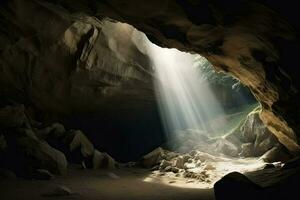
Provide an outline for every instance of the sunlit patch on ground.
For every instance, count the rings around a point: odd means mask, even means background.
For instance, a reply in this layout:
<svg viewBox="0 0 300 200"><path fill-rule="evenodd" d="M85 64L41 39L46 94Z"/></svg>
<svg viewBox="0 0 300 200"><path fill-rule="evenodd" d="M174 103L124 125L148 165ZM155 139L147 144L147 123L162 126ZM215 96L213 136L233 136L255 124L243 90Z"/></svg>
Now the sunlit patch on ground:
<svg viewBox="0 0 300 200"><path fill-rule="evenodd" d="M216 182L228 173L236 171L242 173L250 172L259 170L265 167L266 163L260 159L256 158L229 158L214 156L206 153L198 152L197 156L199 160L193 158L193 159L184 164L184 169L179 169L179 171L175 172L168 170L162 168L155 170L147 177L143 180L146 182L160 183L175 186L173 187L196 188L200 188L205 189L212 188L215 182ZM163 165L161 161L160 166ZM174 162L176 166L176 161ZM172 159L170 162L172 163Z"/></svg>

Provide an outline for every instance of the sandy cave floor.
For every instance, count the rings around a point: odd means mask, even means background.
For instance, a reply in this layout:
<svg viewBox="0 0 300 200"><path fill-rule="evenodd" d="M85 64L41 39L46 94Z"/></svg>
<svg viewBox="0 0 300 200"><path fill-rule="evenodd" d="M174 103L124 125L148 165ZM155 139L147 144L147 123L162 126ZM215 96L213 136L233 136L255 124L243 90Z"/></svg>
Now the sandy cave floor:
<svg viewBox="0 0 300 200"><path fill-rule="evenodd" d="M153 172L145 169L135 168L121 168L123 169L109 170L90 170L70 169L66 175L56 177L52 180L47 180L43 181L39 180L27 180L21 179L0 181L0 200L35 200L58 199L64 200L75 199L80 199L84 200L89 199L98 200L148 200L195 200L207 200L214 199L213 189L200 189L194 181L189 181L183 178L177 177L175 181L171 177L167 185L163 180L165 181L167 176L162 176L165 178L160 180L160 176L156 176ZM46 196L45 194L51 193L57 186L64 186L70 189L73 194L66 196ZM148 181L150 176L152 181Z"/></svg>
<svg viewBox="0 0 300 200"><path fill-rule="evenodd" d="M123 166L119 169L111 170L97 169L99 170L84 169L79 169L77 165L70 165L66 175L58 176L51 180L26 180L21 178L13 180L0 180L0 200L24 200L61 199L63 200L68 199L119 200L182 200L214 200L214 195L213 186L215 182L228 173L235 171L245 173L258 170L263 168L265 163L256 158L242 159L237 159L213 156L199 151L194 158L201 158L197 162L201 161L199 165L195 164L197 159L190 159L191 162L186 163L188 168L184 170L180 169L177 173L160 169L154 170L147 169L136 166L127 167ZM61 187L65 187L71 191L71 195L59 196L49 196L49 194L53 194L56 189ZM190 172L198 175L195 177L185 175ZM169 160L169 163L176 162L176 156ZM188 165L192 165L191 169ZM206 176L199 176L201 174Z"/></svg>

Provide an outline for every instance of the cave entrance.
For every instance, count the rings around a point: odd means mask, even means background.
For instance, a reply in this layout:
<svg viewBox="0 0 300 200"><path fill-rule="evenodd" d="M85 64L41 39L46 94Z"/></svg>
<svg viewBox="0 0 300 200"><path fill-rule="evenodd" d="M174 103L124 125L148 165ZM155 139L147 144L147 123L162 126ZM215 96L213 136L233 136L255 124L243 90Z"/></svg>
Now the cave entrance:
<svg viewBox="0 0 300 200"><path fill-rule="evenodd" d="M185 178L194 178L200 180L188 186L189 187L211 187L214 182L229 172L235 171L244 172L256 170L265 166L264 154L278 144L277 140L265 127L259 117L260 105L249 89L229 74L225 74L221 72L216 72L208 60L198 54L191 54L174 49L162 48L150 42L146 35L134 29L131 33L131 42L144 54L149 58L149 67L144 69L149 71L152 75L153 86L155 91L156 100L164 130L165 140L160 146L164 149L159 148L145 156L145 160L160 152L164 152L153 174L145 179L145 181L154 182L158 180L167 184L175 176L169 171ZM129 25L118 23L124 29L130 29ZM181 184L179 180L177 186L187 187L187 184Z"/></svg>
<svg viewBox="0 0 300 200"><path fill-rule="evenodd" d="M162 48L150 42L146 35L134 29L132 36L132 41L137 47L142 52L148 56L152 74L156 98L160 113L160 117L163 124L166 140L165 147L178 151L187 152L197 148L208 147L203 143L208 143L213 139L225 137L236 129L246 118L249 113L255 109L259 109L259 104L249 89L236 79L229 74L215 71L211 63L205 58L198 54L192 54L180 51L176 49ZM119 26L126 26L123 23Z"/></svg>
<svg viewBox="0 0 300 200"><path fill-rule="evenodd" d="M224 136L229 133L239 125L253 109L259 106L249 89L241 84L238 80L229 75L216 72L208 60L199 55L182 52L175 49L166 49L160 48L154 45L149 45L148 48L150 57L154 65L155 77L155 87L156 95L162 119L167 137L167 139L178 143L184 143L191 140L194 144L205 138L202 137L211 137L211 138ZM185 149L188 150L188 145Z"/></svg>
<svg viewBox="0 0 300 200"><path fill-rule="evenodd" d="M102 76L95 76L96 81L102 81L107 84L101 92L100 111L96 112L94 116L86 116L80 115L76 121L72 120L68 127L80 129L87 133L96 148L102 152L106 152L122 164L132 160L146 168L153 168L153 173L144 180L152 182L158 180L165 183L178 176L183 179L175 181L183 184L189 178L201 180L192 183L191 186L201 187L212 186L214 182L231 171L242 171L255 170L264 165L266 160L271 162L275 160L267 160L265 154L270 155L277 152L278 141L267 129L259 118L260 106L249 89L230 75L215 71L212 65L201 55L182 52L176 49L162 48L150 42L145 34L140 32L130 25L105 19L101 24L102 36L96 48L91 50L89 58L94 73ZM186 187L186 184L178 185Z"/></svg>

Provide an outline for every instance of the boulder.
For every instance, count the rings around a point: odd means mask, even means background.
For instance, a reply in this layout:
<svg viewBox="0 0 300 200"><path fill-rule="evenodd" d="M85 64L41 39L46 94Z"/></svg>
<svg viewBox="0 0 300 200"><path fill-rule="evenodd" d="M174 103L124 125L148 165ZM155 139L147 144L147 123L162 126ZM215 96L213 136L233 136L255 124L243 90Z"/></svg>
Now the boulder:
<svg viewBox="0 0 300 200"><path fill-rule="evenodd" d="M69 143L70 151L76 150L74 149L80 148L82 156L85 157L89 157L93 155L94 151L94 147L93 145L87 137L79 130L74 130L76 131L72 131L72 134L74 134L74 136L70 144Z"/></svg>
<svg viewBox="0 0 300 200"><path fill-rule="evenodd" d="M278 146L274 147L268 151L263 155L259 158L266 162L273 162L280 161L284 162L291 159L291 155L286 152L285 151L282 146Z"/></svg>
<svg viewBox="0 0 300 200"><path fill-rule="evenodd" d="M184 156L183 154L183 158L184 162L188 162L188 159L189 161L192 157L188 154L185 154Z"/></svg>
<svg viewBox="0 0 300 200"><path fill-rule="evenodd" d="M154 166L155 165L157 165L162 158L164 153L164 150L160 147L158 148L157 148L151 152L142 157L141 162L140 162L143 167L150 168Z"/></svg>
<svg viewBox="0 0 300 200"><path fill-rule="evenodd" d="M278 145L279 143L275 136L273 135L262 121L260 118L261 107L256 107L252 112L248 114L245 120L230 134L225 137L225 139L232 143L237 149L238 154L234 155L233 151L229 151L227 154L234 156L240 155L246 157L256 157L261 156L269 150Z"/></svg>
<svg viewBox="0 0 300 200"><path fill-rule="evenodd" d="M59 123L53 123L53 124L49 126L42 129L36 129L35 131L38 137L42 139L52 138L56 138L55 139L63 137L66 131L63 125Z"/></svg>
<svg viewBox="0 0 300 200"><path fill-rule="evenodd" d="M184 168L184 164L185 164L184 160L182 156L178 156L176 159L175 164L176 167L180 169L183 169Z"/></svg>
<svg viewBox="0 0 300 200"><path fill-rule="evenodd" d="M102 168L103 169L115 169L116 167L116 162L111 156L106 153L103 153L95 149L93 156L93 168L96 169Z"/></svg>
<svg viewBox="0 0 300 200"><path fill-rule="evenodd" d="M163 171L171 171L172 166L172 162L166 160L162 160L159 166L159 169Z"/></svg>
<svg viewBox="0 0 300 200"><path fill-rule="evenodd" d="M254 145L254 155L257 156L263 155L265 153L269 150L273 148L275 145L279 144L277 140L274 135L267 130L263 130L261 133L256 136L256 139Z"/></svg>
<svg viewBox="0 0 300 200"><path fill-rule="evenodd" d="M168 172L172 171L172 167L170 166L166 166L164 169L164 171Z"/></svg>
<svg viewBox="0 0 300 200"><path fill-rule="evenodd" d="M176 167L172 167L171 171L174 173L178 173L179 171L180 170Z"/></svg>
<svg viewBox="0 0 300 200"><path fill-rule="evenodd" d="M258 107L248 114L243 124L240 128L242 138L245 143L254 143L256 139L256 135L261 134L263 128L264 130L265 128L265 127L259 117L260 108Z"/></svg>
<svg viewBox="0 0 300 200"><path fill-rule="evenodd" d="M224 155L234 156L234 157L238 155L238 149L234 144L227 140L222 138L220 138L216 143L216 147L215 151L221 153L226 154Z"/></svg>
<svg viewBox="0 0 300 200"><path fill-rule="evenodd" d="M248 200L252 200L257 199L262 196L261 195L262 188L258 185L254 183L250 180L244 175L240 173L236 172L233 172L228 174L214 184L215 199L220 200L241 200L239 199Z"/></svg>
<svg viewBox="0 0 300 200"><path fill-rule="evenodd" d="M26 155L26 159L28 163L30 168L35 169L45 169L55 174L63 174L66 172L67 168L67 161L65 155L61 152L51 147L46 141L37 139L36 137L31 137L26 136L18 138L18 142L25 154Z"/></svg>
<svg viewBox="0 0 300 200"><path fill-rule="evenodd" d="M243 145L242 143L241 150L242 148L241 153L239 153L240 156L247 157L252 157L250 156L254 155L254 147L253 143L244 143Z"/></svg>

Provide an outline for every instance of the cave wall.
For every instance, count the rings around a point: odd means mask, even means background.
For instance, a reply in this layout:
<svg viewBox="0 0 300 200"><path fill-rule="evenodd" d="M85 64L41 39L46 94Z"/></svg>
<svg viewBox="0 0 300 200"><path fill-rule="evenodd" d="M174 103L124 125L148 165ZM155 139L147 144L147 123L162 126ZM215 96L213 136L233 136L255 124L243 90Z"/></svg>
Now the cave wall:
<svg viewBox="0 0 300 200"><path fill-rule="evenodd" d="M48 123L59 121L65 125L67 129L79 129L86 133L98 149L108 152L119 161L135 160L164 142L164 136L157 105L156 104L154 90L148 56L139 50L131 40L132 33L134 28L111 22L107 20L99 20L94 17L79 13L74 15L63 9L49 4L36 1L13 1L7 3L1 10L1 23L0 64L0 103L2 108L7 105L24 104L28 115L33 119Z"/></svg>
<svg viewBox="0 0 300 200"><path fill-rule="evenodd" d="M138 3L134 1L114 1L95 3L99 6L97 12L129 23L146 33L150 40L162 46L175 47L185 51L191 51L199 53L204 56L213 64L216 69L230 73L251 89L253 93L264 108L260 115L262 120L284 145L292 152L299 154L299 148L297 132L299 128L299 96L298 92L299 84L295 75L295 70L294 66L296 62L294 54L299 49L295 29L286 22L285 17L278 14L271 9L272 3L263 0L266 5L251 1L155 1ZM282 7L287 7L293 4L284 6Z"/></svg>
<svg viewBox="0 0 300 200"><path fill-rule="evenodd" d="M263 108L260 116L262 120L279 140L283 144L292 152L296 154L300 153L300 147L298 143L299 134L299 84L296 71L297 52L299 48L295 29L286 22L285 18L271 9L271 2L265 1L261 4L256 1L229 1L167 0L141 1L131 0L89 1L79 0L75 2L67 0L46 1L40 0L15 0L6 2L0 11L1 15L0 49L1 53L1 92L3 96L17 96L24 101L34 102L37 107L43 111L68 112L82 109L93 109L96 104L109 102L114 105L120 104L120 99L128 100L128 104L123 104L132 107L132 98L136 103L136 96L129 85L140 85L139 96L144 100L149 98L149 77L147 70L142 70L136 65L132 68L124 67L120 69L127 71L124 82L124 76L114 72L111 80L105 71L102 83L98 83L93 75L97 74L97 70L106 71L112 69L94 67L98 58L93 57L93 49L103 47L92 45L102 33L98 19L109 17L116 20L129 23L146 34L151 41L161 46L177 48L183 51L196 52L207 58L217 70L221 70L231 74L240 80L244 84L249 87ZM91 102L90 95L95 97L95 93L100 97Z"/></svg>

